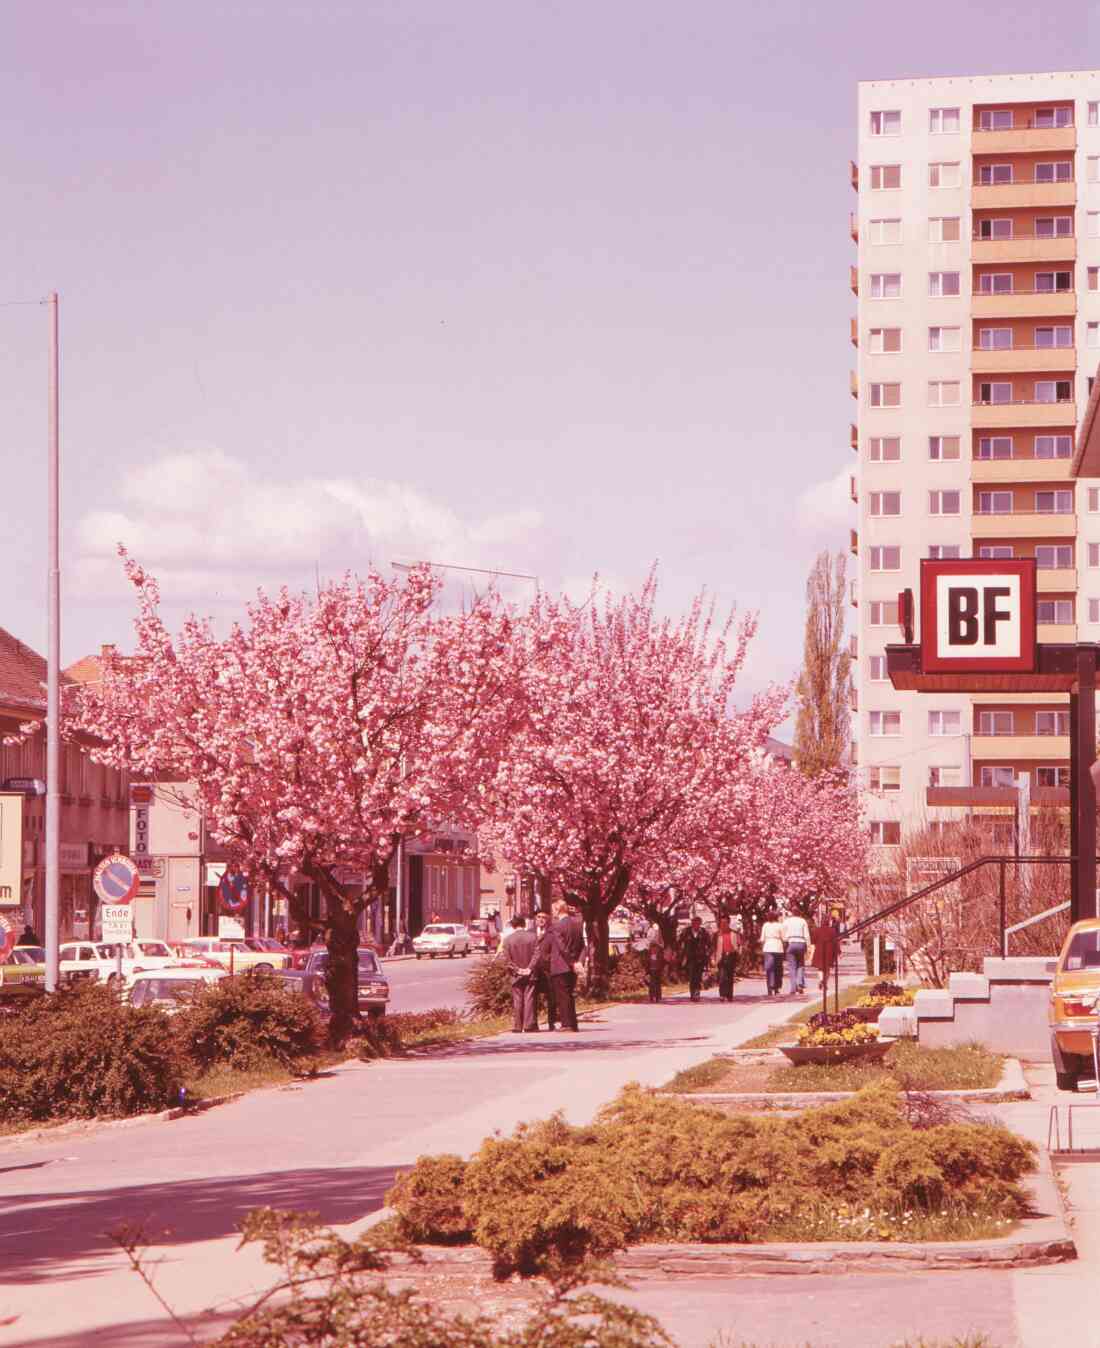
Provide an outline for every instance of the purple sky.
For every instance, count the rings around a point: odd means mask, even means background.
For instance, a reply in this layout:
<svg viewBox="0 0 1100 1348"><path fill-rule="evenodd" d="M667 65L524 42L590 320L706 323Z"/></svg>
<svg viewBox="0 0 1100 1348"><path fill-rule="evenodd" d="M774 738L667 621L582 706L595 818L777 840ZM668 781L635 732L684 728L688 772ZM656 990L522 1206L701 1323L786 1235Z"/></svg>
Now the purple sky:
<svg viewBox="0 0 1100 1348"><path fill-rule="evenodd" d="M158 574L175 609L230 612L257 582L311 584L315 574L411 556L538 573L544 584L576 587L597 570L613 585L633 584L659 557L666 605L676 607L701 585L762 615L750 682L791 677L800 659L804 578L817 548L846 541L834 493L800 494L847 468L849 265L847 161L853 151L857 79L1083 68L1098 48L1097 6L926 2L916 5L516 0L330 4L23 3L5 4L0 61L4 219L0 300L62 294L65 659L129 636L130 602L110 553L120 537ZM0 434L3 443L2 625L42 650L45 639L45 314L37 308L0 307Z"/></svg>

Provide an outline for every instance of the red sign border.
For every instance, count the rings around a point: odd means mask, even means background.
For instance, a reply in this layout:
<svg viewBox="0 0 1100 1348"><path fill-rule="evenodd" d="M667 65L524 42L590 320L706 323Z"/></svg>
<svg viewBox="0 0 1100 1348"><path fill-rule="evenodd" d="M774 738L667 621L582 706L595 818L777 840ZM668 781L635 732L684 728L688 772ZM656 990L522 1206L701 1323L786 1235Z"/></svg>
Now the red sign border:
<svg viewBox="0 0 1100 1348"><path fill-rule="evenodd" d="M1035 557L996 559L922 559L920 574L921 610L921 667L923 672L981 672L1034 673L1037 668L1037 624L1036 620L1037 568ZM939 656L936 596L936 580L940 575L1016 575L1020 578L1021 630L1022 654L1015 657L943 657Z"/></svg>

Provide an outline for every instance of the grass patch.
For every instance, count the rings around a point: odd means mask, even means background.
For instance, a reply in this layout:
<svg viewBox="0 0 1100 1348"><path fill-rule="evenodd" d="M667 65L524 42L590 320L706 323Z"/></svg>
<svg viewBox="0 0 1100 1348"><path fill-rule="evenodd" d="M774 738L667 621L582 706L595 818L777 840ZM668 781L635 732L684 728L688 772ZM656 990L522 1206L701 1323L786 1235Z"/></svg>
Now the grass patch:
<svg viewBox="0 0 1100 1348"><path fill-rule="evenodd" d="M700 1064L680 1071L664 1086L660 1088L662 1092L677 1093L709 1092L720 1088L719 1083L730 1074L730 1060L721 1058L713 1058Z"/></svg>
<svg viewBox="0 0 1100 1348"><path fill-rule="evenodd" d="M276 1063L272 1063L241 1069L237 1069L225 1064L215 1064L190 1080L186 1083L187 1099L192 1103L219 1098L228 1095L260 1088L283 1085L295 1080L294 1073Z"/></svg>
<svg viewBox="0 0 1100 1348"><path fill-rule="evenodd" d="M807 1000L800 1011L782 1025L774 1027L739 1046L747 1048L767 1048L791 1041L790 1027L806 1022L822 1009L820 996ZM853 1005L864 995L875 980L867 979L840 990L840 1009ZM835 1001L830 991L828 1004L830 1011L835 1010Z"/></svg>

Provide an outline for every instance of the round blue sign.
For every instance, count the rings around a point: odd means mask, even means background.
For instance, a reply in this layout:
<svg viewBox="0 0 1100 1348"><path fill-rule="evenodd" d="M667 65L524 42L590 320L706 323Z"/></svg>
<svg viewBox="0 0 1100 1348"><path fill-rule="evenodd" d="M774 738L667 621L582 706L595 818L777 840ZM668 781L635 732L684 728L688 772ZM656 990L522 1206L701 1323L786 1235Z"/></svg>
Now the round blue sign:
<svg viewBox="0 0 1100 1348"><path fill-rule="evenodd" d="M229 912L238 912L244 908L248 898L246 877L240 873L231 873L227 871L222 876L219 882L218 891L219 899L223 909Z"/></svg>

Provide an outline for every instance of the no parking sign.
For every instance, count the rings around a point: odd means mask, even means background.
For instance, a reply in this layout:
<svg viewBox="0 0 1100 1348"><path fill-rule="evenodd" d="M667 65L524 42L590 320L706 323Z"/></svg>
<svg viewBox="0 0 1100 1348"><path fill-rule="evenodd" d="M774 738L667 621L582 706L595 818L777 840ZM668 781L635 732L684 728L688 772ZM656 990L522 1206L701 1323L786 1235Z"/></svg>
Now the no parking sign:
<svg viewBox="0 0 1100 1348"><path fill-rule="evenodd" d="M99 862L93 873L93 888L103 904L128 904L136 894L139 883L139 873L136 866L127 856L117 852L109 855Z"/></svg>

